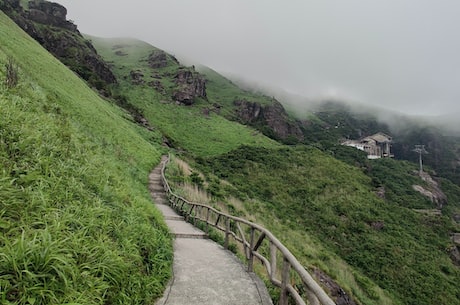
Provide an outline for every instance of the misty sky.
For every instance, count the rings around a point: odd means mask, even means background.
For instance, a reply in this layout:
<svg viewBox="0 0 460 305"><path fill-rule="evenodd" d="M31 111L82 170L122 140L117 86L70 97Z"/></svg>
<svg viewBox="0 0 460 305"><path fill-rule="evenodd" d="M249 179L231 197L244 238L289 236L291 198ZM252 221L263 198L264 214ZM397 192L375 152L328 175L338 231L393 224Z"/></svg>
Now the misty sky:
<svg viewBox="0 0 460 305"><path fill-rule="evenodd" d="M226 0L132 0L128 1L90 0L56 0L68 8L68 18L74 20L81 32L102 37L133 37L141 39L181 57L187 57L191 63L206 65L220 72L241 76L246 79L312 98L334 98L373 104L412 114L439 114L460 112L460 0L454 0Z"/></svg>

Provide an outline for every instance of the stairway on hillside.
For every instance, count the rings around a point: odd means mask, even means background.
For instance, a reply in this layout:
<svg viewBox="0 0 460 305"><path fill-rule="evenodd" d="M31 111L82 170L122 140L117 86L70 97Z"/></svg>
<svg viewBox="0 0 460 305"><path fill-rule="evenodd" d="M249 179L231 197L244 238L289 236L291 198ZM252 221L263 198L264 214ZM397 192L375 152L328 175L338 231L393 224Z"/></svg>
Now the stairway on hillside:
<svg viewBox="0 0 460 305"><path fill-rule="evenodd" d="M246 272L245 268L235 255L209 239L205 233L188 223L169 206L167 197L162 184L161 175L161 169L167 158L163 157L161 163L149 174L149 187L154 204L163 214L167 224L175 238L174 245L174 254L173 277L163 297L157 301L156 305L210 304L217 305L271 305L272 303L264 284L255 274Z"/></svg>

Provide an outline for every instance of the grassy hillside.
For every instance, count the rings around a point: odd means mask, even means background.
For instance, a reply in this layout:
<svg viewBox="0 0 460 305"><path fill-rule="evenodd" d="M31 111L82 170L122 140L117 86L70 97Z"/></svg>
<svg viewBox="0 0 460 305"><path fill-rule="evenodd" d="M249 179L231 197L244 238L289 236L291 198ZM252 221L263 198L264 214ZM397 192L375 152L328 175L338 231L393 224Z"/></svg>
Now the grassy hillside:
<svg viewBox="0 0 460 305"><path fill-rule="evenodd" d="M429 204L424 197L411 191L411 183L415 178L409 173L417 168L412 165L392 160L376 160L373 169L373 175L382 179L386 177L390 182L384 182L388 193L387 200L382 200L376 195L373 180L358 168L344 164L314 148L301 147L277 150L245 147L217 157L197 160L211 182L215 176L226 181L217 193L235 196L245 201L245 209L265 225L279 234L281 240L287 244L305 265L323 268L349 292L364 304L460 304L459 294L460 269L452 263L447 250L452 246L449 234L456 229L448 213L442 216L434 216L419 214L411 208L418 200L419 208ZM295 239L302 235L306 243L321 244L318 250ZM339 271L337 256L343 259L352 269L343 264ZM455 207L459 203L451 202Z"/></svg>
<svg viewBox="0 0 460 305"><path fill-rule="evenodd" d="M178 149L184 149L193 154L200 156L217 155L234 149L241 145L249 145L267 147L275 147L279 144L251 128L228 120L222 116L220 112L215 110L211 100L198 99L192 107L188 106L178 105L171 99L171 88L175 87L173 79L174 75L181 66L168 54L167 59L167 66L153 69L148 66L149 55L159 50L141 41L124 39L104 39L91 37L92 41L101 55L113 66L113 70L119 80L120 86L113 89L119 94L126 97L129 102L141 110L146 118L165 135L173 146ZM131 75L131 71L140 71L143 76L143 84L134 84ZM153 81L159 81L164 90L156 90L147 84Z"/></svg>
<svg viewBox="0 0 460 305"><path fill-rule="evenodd" d="M235 100L242 99L259 103L262 105L273 104L273 98L261 94L253 93L249 91L243 90L231 81L227 79L215 71L207 67L202 66L197 69L205 75L208 82L207 84L208 98L212 101L221 105L224 106L226 116L231 118L235 115L234 112L235 107L233 103Z"/></svg>
<svg viewBox="0 0 460 305"><path fill-rule="evenodd" d="M159 160L161 149L152 139L160 138L159 134L146 131L132 124L128 114L100 98L77 77L24 33L0 11L0 163L0 301L5 304L149 304L163 292L164 286L170 276L172 253L170 237L158 211L153 208L146 186L148 172ZM19 84L7 87L5 81L8 70L5 65L9 61L15 64L13 69L18 73Z"/></svg>
<svg viewBox="0 0 460 305"><path fill-rule="evenodd" d="M92 38L99 53L111 63L121 85L112 89L142 112L152 125L166 136L170 144L192 157L206 177L205 187L217 201L233 196L245 201L243 213L229 203L228 208L263 223L277 234L307 267L323 269L362 304L458 304L460 272L450 259L448 249L453 249L449 234L460 229L451 220L452 212L458 210L458 187L447 183L451 204L442 216L423 215L413 209L430 208L432 204L426 198L412 190L412 183L424 184L412 174L416 165L390 160L381 160L369 163L363 154L356 150L335 145L339 136L359 134L360 118L349 118L338 113L339 121L325 111L319 115L311 129L318 134L307 134L307 141L316 142L316 148L301 146L286 149L248 127L226 120L233 115L233 101L237 98L270 102L268 98L244 91L213 71L204 70L207 81L207 99L198 98L192 106L177 105L170 97L175 86L174 77L179 69L195 69L181 67L173 57L167 54L165 66L153 68L149 66L149 57L161 51L147 44L133 40L106 39ZM381 125L365 116L366 129L380 131ZM386 191L386 200L378 198L376 189L383 186ZM158 81L162 85L155 88L148 84Z"/></svg>

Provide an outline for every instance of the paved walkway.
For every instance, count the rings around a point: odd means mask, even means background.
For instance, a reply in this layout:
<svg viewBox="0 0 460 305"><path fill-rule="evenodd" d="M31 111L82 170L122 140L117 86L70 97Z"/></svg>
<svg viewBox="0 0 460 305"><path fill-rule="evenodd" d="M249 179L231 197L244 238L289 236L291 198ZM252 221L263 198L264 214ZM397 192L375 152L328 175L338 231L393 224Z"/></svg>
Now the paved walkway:
<svg viewBox="0 0 460 305"><path fill-rule="evenodd" d="M261 280L252 273L248 273L237 257L216 243L208 239L205 233L186 222L171 208L167 204L166 196L161 183L161 167L166 158L164 157L160 165L152 171L149 177L151 194L157 208L161 210L170 229L175 236L174 251L173 277L163 297L157 301L155 305L183 305L187 304L240 305L268 305L272 304L265 286Z"/></svg>

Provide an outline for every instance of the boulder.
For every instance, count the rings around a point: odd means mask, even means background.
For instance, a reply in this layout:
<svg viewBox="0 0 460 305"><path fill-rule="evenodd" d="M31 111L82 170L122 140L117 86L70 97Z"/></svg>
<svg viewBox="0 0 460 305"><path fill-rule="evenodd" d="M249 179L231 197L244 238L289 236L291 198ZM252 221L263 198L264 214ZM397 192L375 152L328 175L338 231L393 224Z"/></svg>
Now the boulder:
<svg viewBox="0 0 460 305"><path fill-rule="evenodd" d="M206 81L203 76L196 72L192 71L188 69L179 69L174 77L174 80L177 85L177 89L173 92L172 97L176 102L187 105L191 105L194 103L194 99L198 97L207 99L206 88Z"/></svg>
<svg viewBox="0 0 460 305"><path fill-rule="evenodd" d="M10 9L1 9L26 32L46 49L84 79L92 86L100 90L104 88L106 84L113 84L117 82L116 78L107 63L98 55L96 50L89 41L85 40L75 25L71 22L66 20L67 10L60 4L39 0L29 2L29 10L24 10L21 6L19 0L4 0L0 4L8 7Z"/></svg>
<svg viewBox="0 0 460 305"><path fill-rule="evenodd" d="M130 75L132 84L137 85L141 85L145 83L144 78L144 74L139 70L132 70L131 72L130 70Z"/></svg>
<svg viewBox="0 0 460 305"><path fill-rule="evenodd" d="M153 69L156 69L165 67L168 65L167 56L165 52L158 50L156 50L149 55L148 62L149 66Z"/></svg>
<svg viewBox="0 0 460 305"><path fill-rule="evenodd" d="M290 138L294 138L298 141L304 141L304 136L299 123L290 119L282 105L274 99L272 104L268 105L262 105L257 102L252 102L245 100L235 100L234 103L236 107L236 117L244 124L254 125L258 127L263 126L267 127L271 134L266 135L285 140Z"/></svg>
<svg viewBox="0 0 460 305"><path fill-rule="evenodd" d="M320 282L321 286L326 289L333 298L336 304L337 305L357 305L357 303L330 277L321 270L317 268L314 271L314 275L316 279Z"/></svg>
<svg viewBox="0 0 460 305"><path fill-rule="evenodd" d="M447 202L447 196L443 192L436 181L427 173L424 172L420 175L421 179L427 183L427 186L424 187L419 185L412 185L413 189L430 199L430 201L434 203L438 209L442 209L442 208Z"/></svg>
<svg viewBox="0 0 460 305"><path fill-rule="evenodd" d="M73 31L77 30L77 27L71 22L66 20L67 13L67 9L63 6L57 3L50 2L46 1L29 1L29 10L27 11L28 19L38 23L64 28Z"/></svg>

